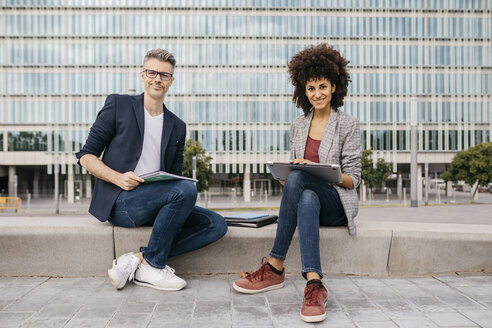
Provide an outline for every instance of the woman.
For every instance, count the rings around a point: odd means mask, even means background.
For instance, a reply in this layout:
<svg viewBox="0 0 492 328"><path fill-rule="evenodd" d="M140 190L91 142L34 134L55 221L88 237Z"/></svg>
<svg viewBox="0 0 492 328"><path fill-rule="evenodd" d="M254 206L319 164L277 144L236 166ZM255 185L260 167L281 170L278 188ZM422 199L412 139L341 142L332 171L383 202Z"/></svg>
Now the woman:
<svg viewBox="0 0 492 328"><path fill-rule="evenodd" d="M356 119L340 111L350 78L346 68L348 61L342 57L338 51L324 44L316 46L310 46L295 55L288 64L290 78L295 88L293 100L305 113L293 120L290 131L291 163L321 163L340 164L342 172L342 182L335 185L325 183L309 174L299 170L292 171L282 183L284 186L275 241L268 261L262 260L262 266L258 270L244 278L234 282L233 289L243 293L257 293L283 287L285 270L283 264L294 232L297 226L302 265L302 274L307 281L301 313L301 318L307 322L317 322L326 319L325 304L327 297L327 292L321 281L323 275L320 262L319 233L319 226L348 226L349 234L356 234L354 219L358 211L358 197L355 189L359 185L361 170L361 152L359 124Z"/></svg>

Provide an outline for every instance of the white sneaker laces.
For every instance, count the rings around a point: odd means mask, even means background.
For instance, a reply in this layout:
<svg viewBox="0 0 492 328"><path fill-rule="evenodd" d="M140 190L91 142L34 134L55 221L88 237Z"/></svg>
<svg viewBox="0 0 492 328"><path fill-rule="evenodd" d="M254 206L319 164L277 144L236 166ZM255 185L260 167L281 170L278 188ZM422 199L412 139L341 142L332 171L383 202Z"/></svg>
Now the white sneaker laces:
<svg viewBox="0 0 492 328"><path fill-rule="evenodd" d="M175 269L171 268L170 266L166 265L162 270L167 276L171 276L171 277L175 275Z"/></svg>

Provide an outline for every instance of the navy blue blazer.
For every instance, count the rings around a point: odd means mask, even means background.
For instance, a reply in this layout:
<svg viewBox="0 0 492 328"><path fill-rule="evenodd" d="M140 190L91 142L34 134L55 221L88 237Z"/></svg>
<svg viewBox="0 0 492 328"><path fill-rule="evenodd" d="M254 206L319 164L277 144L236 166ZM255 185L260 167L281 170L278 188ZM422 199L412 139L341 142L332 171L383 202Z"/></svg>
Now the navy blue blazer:
<svg viewBox="0 0 492 328"><path fill-rule="evenodd" d="M141 154L143 146L144 128L144 100L143 94L136 96L112 94L108 96L93 125L90 130L86 143L76 155L79 160L84 154L91 154L99 157L104 152L102 160L108 167L121 173L131 171L135 169ZM161 144L161 157L160 170L179 175L182 175L183 154L186 132L186 124L164 106L164 120ZM89 211L94 216L101 221L106 221L111 213L114 204L122 189L115 185L96 178Z"/></svg>

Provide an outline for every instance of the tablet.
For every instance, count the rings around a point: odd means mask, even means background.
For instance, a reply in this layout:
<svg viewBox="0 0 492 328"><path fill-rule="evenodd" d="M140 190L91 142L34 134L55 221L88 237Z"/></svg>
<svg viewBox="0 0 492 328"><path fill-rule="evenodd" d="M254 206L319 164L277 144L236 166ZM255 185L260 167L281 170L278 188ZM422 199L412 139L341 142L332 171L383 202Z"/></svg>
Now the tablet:
<svg viewBox="0 0 492 328"><path fill-rule="evenodd" d="M328 183L338 183L342 182L342 175L340 166L336 164L323 164L319 163L299 164L292 164L288 162L272 162L270 161L266 164L269 169L273 177L278 180L285 180L288 174L293 170L301 170L306 172Z"/></svg>

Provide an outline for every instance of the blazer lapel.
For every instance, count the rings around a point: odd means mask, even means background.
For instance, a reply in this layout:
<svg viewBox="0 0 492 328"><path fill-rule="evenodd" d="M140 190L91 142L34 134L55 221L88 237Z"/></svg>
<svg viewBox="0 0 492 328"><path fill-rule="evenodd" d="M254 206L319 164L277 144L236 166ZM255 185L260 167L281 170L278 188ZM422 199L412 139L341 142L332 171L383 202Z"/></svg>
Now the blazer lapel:
<svg viewBox="0 0 492 328"><path fill-rule="evenodd" d="M162 135L161 140L161 166L162 170L166 170L164 161L166 148L170 140L171 133L175 123L173 118L168 110L163 103L164 113L164 118Z"/></svg>
<svg viewBox="0 0 492 328"><path fill-rule="evenodd" d="M312 110L308 115L303 117L302 124L301 122L302 125L299 130L300 131L299 138L298 137L299 143L297 144L296 151L297 149L296 154L295 154L297 158L304 158L306 144L309 133L310 126L313 114Z"/></svg>
<svg viewBox="0 0 492 328"><path fill-rule="evenodd" d="M135 115L141 138L141 142L143 143L144 133L144 121L145 123L144 114L144 108L143 95L145 94L141 93L143 94L136 96L132 98L133 106L133 108Z"/></svg>
<svg viewBox="0 0 492 328"><path fill-rule="evenodd" d="M319 149L318 153L321 163L326 163L328 159L328 156L332 146L334 138L337 128L339 112L332 110L324 131L322 140Z"/></svg>

